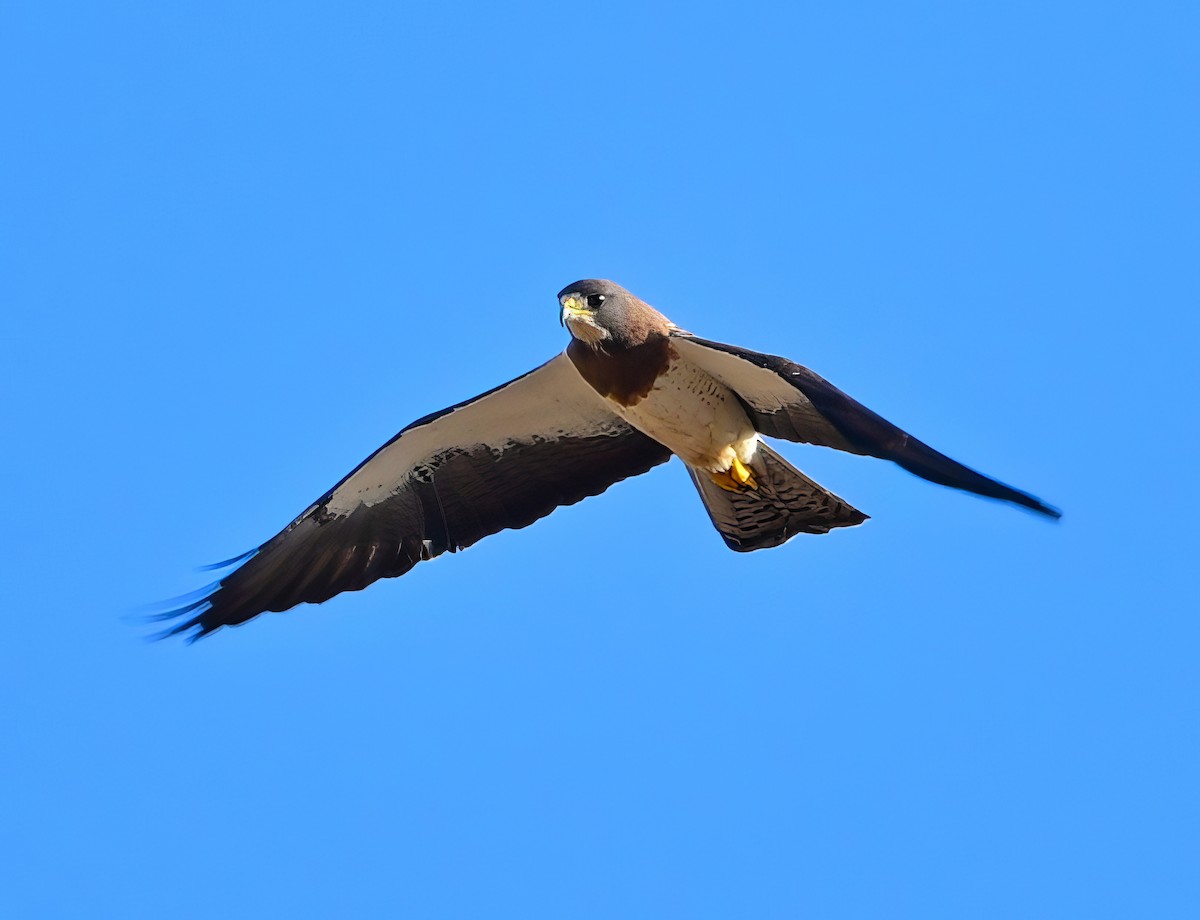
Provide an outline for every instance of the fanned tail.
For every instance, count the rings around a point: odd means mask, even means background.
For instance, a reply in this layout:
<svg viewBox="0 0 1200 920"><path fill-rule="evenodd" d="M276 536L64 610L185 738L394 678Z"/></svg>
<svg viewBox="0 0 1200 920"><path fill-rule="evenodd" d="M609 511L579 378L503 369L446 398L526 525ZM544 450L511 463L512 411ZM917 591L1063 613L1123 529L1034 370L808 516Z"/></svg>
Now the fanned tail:
<svg viewBox="0 0 1200 920"><path fill-rule="evenodd" d="M766 444L759 442L751 465L758 488L734 492L719 486L706 471L687 468L714 525L728 546L735 551L744 552L777 546L799 533L823 534L834 528L860 524L869 517L797 470Z"/></svg>

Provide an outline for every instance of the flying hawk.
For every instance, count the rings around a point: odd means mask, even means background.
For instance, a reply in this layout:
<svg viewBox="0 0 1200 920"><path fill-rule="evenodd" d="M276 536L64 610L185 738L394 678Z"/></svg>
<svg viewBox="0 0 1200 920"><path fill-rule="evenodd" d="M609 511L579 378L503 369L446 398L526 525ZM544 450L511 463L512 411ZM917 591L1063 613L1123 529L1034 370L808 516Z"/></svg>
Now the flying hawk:
<svg viewBox="0 0 1200 920"><path fill-rule="evenodd" d="M819 534L863 522L868 517L794 468L761 439L763 435L887 459L930 481L1010 502L1057 519L1059 510L953 461L880 417L808 369L786 359L696 337L623 288L607 280L583 280L559 293L562 320L572 336L565 352L515 380L408 425L264 545L223 565L241 564L190 603L159 616L180 621L164 635L185 634L192 640L272 611L325 601L342 592L362 589L378 579L403 575L419 562L465 548L502 529L526 527L557 508L600 493L618 481L642 473L676 455L683 461L718 532L731 549L742 552L777 546L799 533Z"/></svg>

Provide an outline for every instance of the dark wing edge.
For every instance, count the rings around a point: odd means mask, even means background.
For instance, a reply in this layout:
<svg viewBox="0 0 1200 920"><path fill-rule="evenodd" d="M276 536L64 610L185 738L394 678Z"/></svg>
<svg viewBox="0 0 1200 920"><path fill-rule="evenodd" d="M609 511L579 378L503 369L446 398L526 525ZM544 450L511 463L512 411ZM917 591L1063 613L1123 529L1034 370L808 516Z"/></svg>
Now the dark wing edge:
<svg viewBox="0 0 1200 920"><path fill-rule="evenodd" d="M875 413L814 372L787 359L697 337L680 335L676 341L697 346L685 353L736 392L762 434L800 442L811 443L888 460L926 480L979 495L1006 501L1058 520L1063 512L1030 494L1001 483L942 454ZM734 358L772 374L799 393L802 399L782 397L772 382L750 381L722 356L706 362L703 350Z"/></svg>
<svg viewBox="0 0 1200 920"><path fill-rule="evenodd" d="M463 403L413 422L380 448L270 541L229 563L241 566L207 588L176 600L181 606L150 617L156 620L180 620L157 637L183 635L192 642L226 626L239 625L265 612L282 612L302 603L320 603L346 591L361 590L380 578L401 576L423 560L462 549L497 531L526 527L561 506L571 505L668 460L671 452L609 412L602 399L589 388L563 354L533 371Z"/></svg>

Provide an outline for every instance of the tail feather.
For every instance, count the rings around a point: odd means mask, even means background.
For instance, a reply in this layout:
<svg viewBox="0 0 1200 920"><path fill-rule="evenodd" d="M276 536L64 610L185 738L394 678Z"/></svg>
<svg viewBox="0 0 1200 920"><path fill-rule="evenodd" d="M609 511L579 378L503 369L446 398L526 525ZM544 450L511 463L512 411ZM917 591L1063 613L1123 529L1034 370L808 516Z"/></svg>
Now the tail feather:
<svg viewBox="0 0 1200 920"><path fill-rule="evenodd" d="M834 528L860 524L868 517L797 470L766 444L760 441L751 465L757 484L756 489L739 492L728 491L716 484L706 472L688 466L688 470L715 527L732 550L744 552L777 546L799 533L823 534Z"/></svg>

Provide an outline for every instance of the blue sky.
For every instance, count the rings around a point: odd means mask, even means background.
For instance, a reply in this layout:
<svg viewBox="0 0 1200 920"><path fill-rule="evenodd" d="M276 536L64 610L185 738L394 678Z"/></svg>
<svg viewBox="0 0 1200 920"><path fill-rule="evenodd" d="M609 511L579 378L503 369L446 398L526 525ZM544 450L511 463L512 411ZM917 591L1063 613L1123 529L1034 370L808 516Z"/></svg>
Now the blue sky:
<svg viewBox="0 0 1200 920"><path fill-rule="evenodd" d="M1193 917L1200 908L1194 449L1200 25L1193 4L559 4L38 4L8 4L0 32L0 295L5 317L0 468L9 498L0 665L0 915L18 917ZM569 280L610 276L699 334L793 357L946 453L1062 506L1062 524L930 485L882 462L783 444L790 460L873 516L865 526L744 556L723 548L677 461L542 521L328 604L267 617L197 644L147 643L122 614L205 582L195 568L261 543L405 423L524 372L565 346L553 295Z"/></svg>

